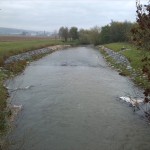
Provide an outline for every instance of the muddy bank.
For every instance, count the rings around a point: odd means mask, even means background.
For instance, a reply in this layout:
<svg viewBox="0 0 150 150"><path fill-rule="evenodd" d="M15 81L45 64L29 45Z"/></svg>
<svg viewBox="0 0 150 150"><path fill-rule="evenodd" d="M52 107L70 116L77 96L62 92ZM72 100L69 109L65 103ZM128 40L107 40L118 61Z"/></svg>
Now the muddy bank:
<svg viewBox="0 0 150 150"><path fill-rule="evenodd" d="M52 46L45 48L40 49L27 52L12 56L7 59L6 59L4 63L7 64L8 64L24 60L28 60L32 58L34 56L38 56L42 54L45 54L53 52L57 50L65 49L66 48L70 47L70 45L55 45L57 46Z"/></svg>

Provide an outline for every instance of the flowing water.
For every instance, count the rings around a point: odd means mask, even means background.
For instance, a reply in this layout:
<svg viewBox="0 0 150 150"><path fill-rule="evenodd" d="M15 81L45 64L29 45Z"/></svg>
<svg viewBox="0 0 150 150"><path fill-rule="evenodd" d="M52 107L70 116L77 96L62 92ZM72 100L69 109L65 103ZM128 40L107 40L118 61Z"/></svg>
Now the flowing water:
<svg viewBox="0 0 150 150"><path fill-rule="evenodd" d="M24 73L10 81L7 86L9 87L13 104L23 105L23 109L20 113L15 124L16 125L9 138L14 142L10 147L11 150L90 150L150 150L150 126L135 113L133 111L131 107L126 104L116 100L116 97L120 96L124 96L128 93L132 96L136 96L135 88L132 83L125 77L119 76L117 72L109 68L99 52L98 51L88 47L80 47L76 48L71 48L53 53L37 61L33 62L25 69Z"/></svg>

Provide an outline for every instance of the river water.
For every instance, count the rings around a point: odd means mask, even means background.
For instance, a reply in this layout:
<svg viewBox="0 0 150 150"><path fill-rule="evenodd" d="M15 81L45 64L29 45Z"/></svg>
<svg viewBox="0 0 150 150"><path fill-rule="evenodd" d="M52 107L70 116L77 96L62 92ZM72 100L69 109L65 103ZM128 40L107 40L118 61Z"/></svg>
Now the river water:
<svg viewBox="0 0 150 150"><path fill-rule="evenodd" d="M91 150L150 150L150 126L135 113L133 111L129 105L115 99L119 96L124 96L128 93L132 96L136 96L135 88L132 83L125 77L120 76L116 71L110 69L98 51L88 47L80 47L76 48L68 48L70 49L55 52L37 61L33 62L25 69L24 73L10 81L8 85L10 89L12 101L12 104L23 105L23 109L20 113L15 123L15 126L10 136L10 140L14 143L10 146L10 150Z"/></svg>

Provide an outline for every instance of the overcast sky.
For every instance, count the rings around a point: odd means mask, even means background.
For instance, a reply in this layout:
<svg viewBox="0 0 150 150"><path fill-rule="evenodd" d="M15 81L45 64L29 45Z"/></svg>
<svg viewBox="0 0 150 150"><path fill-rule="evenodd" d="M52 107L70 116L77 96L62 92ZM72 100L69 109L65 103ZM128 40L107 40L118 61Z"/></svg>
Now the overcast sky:
<svg viewBox="0 0 150 150"><path fill-rule="evenodd" d="M101 26L108 24L113 20L116 21L125 21L125 20L129 21L134 22L136 18L136 12L135 14L136 9L135 2L137 0L0 0L0 27L7 27L23 29L38 30L54 31L55 29L59 29L60 26L69 26L67 27L76 26L79 28L88 28L92 27L96 25ZM148 0L142 0L146 2Z"/></svg>

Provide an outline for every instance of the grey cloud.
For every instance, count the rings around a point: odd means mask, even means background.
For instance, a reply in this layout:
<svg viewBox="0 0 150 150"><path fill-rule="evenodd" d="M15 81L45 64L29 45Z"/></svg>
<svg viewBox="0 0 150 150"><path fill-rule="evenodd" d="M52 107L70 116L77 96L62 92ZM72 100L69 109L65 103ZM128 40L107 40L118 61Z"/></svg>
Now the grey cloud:
<svg viewBox="0 0 150 150"><path fill-rule="evenodd" d="M111 19L118 21L125 21L123 20L135 21L135 1L133 0L77 0L23 0L0 0L0 6L2 10L0 12L0 26L11 27L30 29L41 30L53 30L58 28L63 25L64 26L72 26L76 25L80 28L88 28L97 25L101 26L110 23Z"/></svg>

